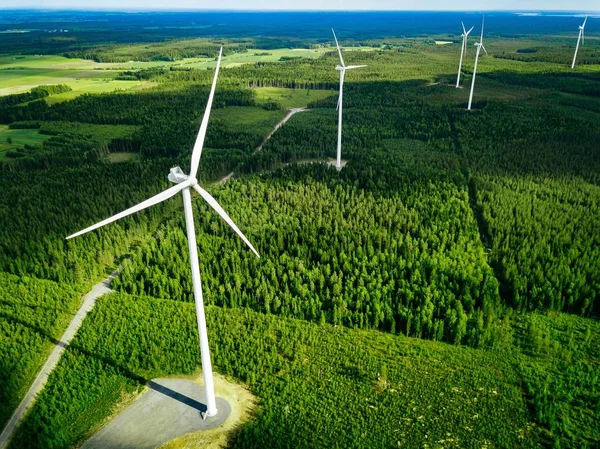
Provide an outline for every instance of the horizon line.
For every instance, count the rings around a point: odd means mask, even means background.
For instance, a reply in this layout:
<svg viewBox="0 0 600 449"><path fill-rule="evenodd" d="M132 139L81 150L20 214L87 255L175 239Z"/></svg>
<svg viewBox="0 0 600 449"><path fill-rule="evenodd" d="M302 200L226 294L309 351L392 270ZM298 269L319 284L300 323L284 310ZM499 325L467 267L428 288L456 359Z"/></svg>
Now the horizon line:
<svg viewBox="0 0 600 449"><path fill-rule="evenodd" d="M306 13L333 12L362 12L366 13L371 12L425 12L429 13L456 12L478 13L483 11L490 12L519 13L541 13L550 12L555 13L559 12L566 13L584 13L589 12L596 13L600 13L600 9L592 10L539 9L439 9L267 9L252 9L232 8L228 9L218 8L196 8L192 7L172 8L147 8L141 7L131 8L95 7L79 8L55 6L24 7L16 6L10 7L0 8L0 11L53 11L76 12L92 12L96 11L111 12L233 12L248 13L281 12Z"/></svg>

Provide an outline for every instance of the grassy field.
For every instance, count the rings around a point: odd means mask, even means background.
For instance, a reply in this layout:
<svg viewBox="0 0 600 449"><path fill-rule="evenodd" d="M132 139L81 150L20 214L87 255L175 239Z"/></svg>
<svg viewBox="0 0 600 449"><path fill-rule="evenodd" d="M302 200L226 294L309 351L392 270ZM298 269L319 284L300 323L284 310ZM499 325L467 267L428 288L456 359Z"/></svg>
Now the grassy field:
<svg viewBox="0 0 600 449"><path fill-rule="evenodd" d="M24 144L34 145L38 144L51 137L52 136L39 134L38 130L34 129L9 129L8 126L0 125L0 160L9 160L11 159L6 157L6 152L10 151L10 150L23 148ZM7 143L9 138L13 143Z"/></svg>
<svg viewBox="0 0 600 449"><path fill-rule="evenodd" d="M106 158L109 162L113 163L117 163L129 161L135 159L139 156L138 153L128 152L118 152L116 153L110 153Z"/></svg>
<svg viewBox="0 0 600 449"><path fill-rule="evenodd" d="M238 53L222 57L222 67L228 68L240 66L246 64L254 64L258 62L277 62L283 60L280 58L300 58L315 59L330 51L334 51L334 48L328 47L323 47L314 49L274 49L270 50L250 49L245 53ZM212 58L191 58L191 59L169 64L194 68L214 68L217 62ZM372 51L376 49L371 47L350 47L344 51Z"/></svg>
<svg viewBox="0 0 600 449"><path fill-rule="evenodd" d="M51 103L66 101L84 93L96 93L109 92L119 89L126 90L150 87L155 84L147 82L114 80L118 73L123 70L137 70L146 68L176 66L191 68L214 68L216 64L215 58L189 58L174 62L166 61L155 61L145 62L131 61L124 63L97 63L91 60L73 59L52 55L26 55L24 56L0 56L0 96L13 94L27 91L36 86L52 84L65 84L71 87L74 91L54 96L47 100ZM222 67L232 67L259 62L272 62L279 61L283 58L293 58L298 57L314 59L331 50L330 47L314 49L282 49L266 50L252 49L245 53L237 53L223 57ZM352 47L346 51L373 51L373 47Z"/></svg>
<svg viewBox="0 0 600 449"><path fill-rule="evenodd" d="M85 93L96 93L111 92L117 90L139 89L153 86L155 84L148 82L113 80L117 73L116 71L74 70L34 68L35 69L18 69L0 70L0 96L25 92L39 85L65 84L71 87L73 91L50 97L46 101L53 103L69 100Z"/></svg>
<svg viewBox="0 0 600 449"><path fill-rule="evenodd" d="M119 90L126 90L131 91L149 88L157 85L157 83L146 81L133 81L111 80L105 80L101 81L80 79L68 85L74 90L51 96L46 99L47 104L55 104L73 99L83 94L96 94L109 92L113 92Z"/></svg>
<svg viewBox="0 0 600 449"><path fill-rule="evenodd" d="M301 107L305 106L313 101L325 98L332 95L337 95L337 91L331 90L320 90L277 88L271 87L253 88L255 93L257 102L262 104L271 101L275 101L283 107L287 109Z"/></svg>

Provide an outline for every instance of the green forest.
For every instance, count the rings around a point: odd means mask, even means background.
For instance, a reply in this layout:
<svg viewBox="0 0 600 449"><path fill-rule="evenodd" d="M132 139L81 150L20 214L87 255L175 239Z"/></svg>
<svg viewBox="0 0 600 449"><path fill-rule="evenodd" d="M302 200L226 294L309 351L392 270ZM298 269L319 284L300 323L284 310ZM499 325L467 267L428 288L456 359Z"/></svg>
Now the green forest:
<svg viewBox="0 0 600 449"><path fill-rule="evenodd" d="M473 111L465 111L473 68L473 50L468 50L461 89L455 88L459 44L436 45L432 38L386 39L372 35L369 39L346 38L343 45L373 48L344 52L345 63L369 65L347 75L344 91L342 171L327 164L335 156L337 133L338 54L324 49L319 57L285 57L278 61L237 64L221 69L198 177L262 255L257 259L204 201L192 196L212 359L216 371L248 387L260 400L255 416L230 436L227 447L595 448L600 435L600 40L589 38L576 71L570 69L570 41L554 36L492 36L479 66ZM330 46L326 39L274 37L199 38L179 29L150 43L140 30L131 43L78 32L72 41L27 38L4 54L50 52L76 61L166 63L118 71L117 79L153 83L145 89L83 94L69 101L53 102L51 97L71 90L70 86L41 84L27 92L0 96L0 130L24 130L38 138L0 153L0 382L0 424L3 428L91 286L119 267L110 295L102 297L90 313L11 442L10 448L77 448L99 428L128 394L139 392L154 377L194 373L201 365L181 199L177 197L73 240L65 237L165 190L170 167L179 166L186 172L215 71L183 64L188 58L213 59L221 44L229 56L249 51ZM293 106L305 108L271 134ZM0 35L0 51L13 41ZM455 35L430 34L454 42Z"/></svg>

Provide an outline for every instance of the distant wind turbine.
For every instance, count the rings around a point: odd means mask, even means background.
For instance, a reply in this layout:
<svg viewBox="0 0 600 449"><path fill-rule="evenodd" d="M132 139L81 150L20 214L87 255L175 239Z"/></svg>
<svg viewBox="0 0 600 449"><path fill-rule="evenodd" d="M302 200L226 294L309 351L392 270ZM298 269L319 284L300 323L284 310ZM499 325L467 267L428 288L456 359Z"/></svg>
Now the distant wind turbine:
<svg viewBox="0 0 600 449"><path fill-rule="evenodd" d="M460 60L459 64L457 81L456 85L456 89L460 87L460 81L463 58L467 48L467 42L469 33L470 34L474 27L473 27L468 31L466 31L463 21L461 23L463 29L462 40Z"/></svg>
<svg viewBox="0 0 600 449"><path fill-rule="evenodd" d="M207 408L205 416L213 416L217 414L212 371L202 294L198 256L190 188L196 190L205 201L215 210L259 258L260 256L256 250L214 198L206 191L200 187L196 178L206 133L220 66L222 54L221 48L206 108L194 146L191 159L190 175L185 175L179 166L171 169L167 179L176 185L149 199L120 213L67 237L69 239L81 235L168 199L181 192L183 196L183 201L194 293L201 353L202 367L206 394Z"/></svg>
<svg viewBox="0 0 600 449"><path fill-rule="evenodd" d="M339 113L338 118L338 137L337 148L336 167L338 171L341 170L341 152L342 130L342 120L343 98L343 86L345 75L346 70L356 69L358 68L367 67L364 65L346 66L343 59L342 54L337 38L333 29L332 30L339 55L341 65L336 66L336 70L340 71L340 82L339 97L337 107Z"/></svg>
<svg viewBox="0 0 600 449"><path fill-rule="evenodd" d="M584 31L588 16L586 16L584 20L584 21L583 25L579 26L579 34L577 42L577 44L571 68L574 69L578 52L580 44L580 41L583 46L585 42L585 38Z"/></svg>
<svg viewBox="0 0 600 449"><path fill-rule="evenodd" d="M467 110L471 110L475 83L477 69L478 61L481 49L483 49L487 56L487 51L483 45L484 20L484 17L482 20L482 25L480 41L474 44L477 48L472 79L470 94L468 106Z"/></svg>

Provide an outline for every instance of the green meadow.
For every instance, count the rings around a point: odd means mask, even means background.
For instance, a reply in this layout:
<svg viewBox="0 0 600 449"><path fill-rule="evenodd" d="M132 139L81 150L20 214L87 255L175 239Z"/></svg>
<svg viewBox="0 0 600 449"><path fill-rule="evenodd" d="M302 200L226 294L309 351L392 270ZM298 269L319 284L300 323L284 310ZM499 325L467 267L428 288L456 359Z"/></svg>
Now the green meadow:
<svg viewBox="0 0 600 449"><path fill-rule="evenodd" d="M0 125L0 160L11 160L6 155L7 151L21 149L25 145L34 145L39 144L52 136L48 135L44 135L39 133L37 129L10 129L5 125Z"/></svg>
<svg viewBox="0 0 600 449"><path fill-rule="evenodd" d="M201 57L187 58L176 61L134 61L111 63L98 63L90 60L53 55L28 55L14 56L0 56L0 96L24 92L39 85L60 84L68 85L74 91L50 97L46 101L53 103L69 100L85 93L103 93L118 90L136 90L151 87L156 83L133 81L114 80L122 70L136 70L155 67L214 68L216 64L214 58ZM280 49L268 50L250 49L246 52L223 56L222 66L226 68L261 62L272 62L283 61L290 58L304 58L315 59L332 50L329 46L315 49ZM119 55L130 54L133 59L136 53L136 46L118 47ZM351 47L350 51L372 51L373 47Z"/></svg>

